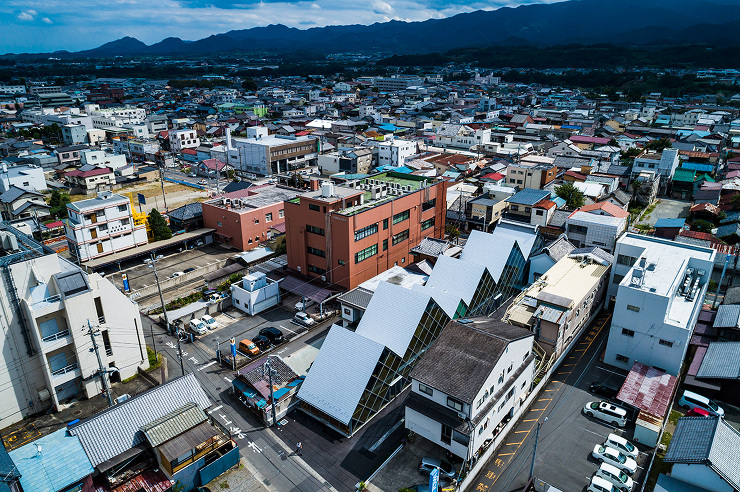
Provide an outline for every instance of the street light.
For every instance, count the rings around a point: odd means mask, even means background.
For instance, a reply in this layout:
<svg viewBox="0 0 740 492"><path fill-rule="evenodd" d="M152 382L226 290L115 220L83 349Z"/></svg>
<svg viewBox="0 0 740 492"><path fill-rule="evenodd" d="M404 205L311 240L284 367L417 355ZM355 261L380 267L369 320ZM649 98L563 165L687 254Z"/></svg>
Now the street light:
<svg viewBox="0 0 740 492"><path fill-rule="evenodd" d="M531 464L529 476L529 480L530 482L533 478L534 469L536 453L538 441L539 433L541 425L547 421L549 417L545 417L543 421L537 423L537 427L536 431L534 444Z"/></svg>
<svg viewBox="0 0 740 492"><path fill-rule="evenodd" d="M151 258L144 260L148 267L153 269L164 317L167 331L170 332L170 324L161 288L156 265L159 260L163 259L163 256L152 253ZM182 375L184 375L184 367L182 357L182 352L180 346L180 331L178 327L177 334L177 347L181 370ZM155 356L156 354L156 347L155 349Z"/></svg>

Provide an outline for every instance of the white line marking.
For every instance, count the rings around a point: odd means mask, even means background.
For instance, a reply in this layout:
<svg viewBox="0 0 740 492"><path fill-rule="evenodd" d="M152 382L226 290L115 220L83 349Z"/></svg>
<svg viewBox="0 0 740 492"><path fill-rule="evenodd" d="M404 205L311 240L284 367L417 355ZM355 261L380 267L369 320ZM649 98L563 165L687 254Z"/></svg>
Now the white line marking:
<svg viewBox="0 0 740 492"><path fill-rule="evenodd" d="M578 427L585 431L601 437L603 437L602 434L595 432L580 426L576 426Z"/></svg>
<svg viewBox="0 0 740 492"><path fill-rule="evenodd" d="M282 325L278 325L283 329L289 331L294 334L298 333Z"/></svg>
<svg viewBox="0 0 740 492"><path fill-rule="evenodd" d="M596 369L599 370L607 372L621 376L625 376L623 374L600 367L597 366Z"/></svg>
<svg viewBox="0 0 740 492"><path fill-rule="evenodd" d="M217 411L223 407L223 405L220 405L216 407L209 411L207 412L210 414L211 414Z"/></svg>
<svg viewBox="0 0 740 492"><path fill-rule="evenodd" d="M217 363L217 361L211 361L210 363L206 364L196 370L200 371L209 367Z"/></svg>
<svg viewBox="0 0 740 492"><path fill-rule="evenodd" d="M229 378L224 376L224 378L227 382L231 383L233 380Z"/></svg>

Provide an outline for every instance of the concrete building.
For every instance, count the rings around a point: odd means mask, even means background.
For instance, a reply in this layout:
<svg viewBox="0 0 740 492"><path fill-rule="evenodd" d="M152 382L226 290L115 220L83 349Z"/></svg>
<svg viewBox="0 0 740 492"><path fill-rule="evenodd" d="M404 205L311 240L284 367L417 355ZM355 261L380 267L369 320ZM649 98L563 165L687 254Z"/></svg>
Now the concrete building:
<svg viewBox="0 0 740 492"><path fill-rule="evenodd" d="M72 124L68 124L61 127L62 131L62 138L63 142L67 145L72 145L83 144L87 142L87 128L83 125Z"/></svg>
<svg viewBox="0 0 740 492"><path fill-rule="evenodd" d="M423 356L411 373L411 392L405 403L405 427L466 461L475 456L485 441L496 436L519 403L528 393L534 376L535 358L533 347L534 335L531 331L509 325L488 317L481 317L463 320L451 321Z"/></svg>
<svg viewBox="0 0 740 492"><path fill-rule="evenodd" d="M343 172L349 174L369 174L373 164L373 154L371 149L363 147L349 149L342 149L339 151L329 153L318 156L318 165L320 173L327 175Z"/></svg>
<svg viewBox="0 0 740 492"><path fill-rule="evenodd" d="M319 148L319 141L315 138L304 136L298 136L268 135L268 129L264 127L249 127L247 131L247 138L231 137L227 131L228 164L234 167L237 175L244 176L251 174L268 175L286 172L305 167L316 166Z"/></svg>
<svg viewBox="0 0 740 492"><path fill-rule="evenodd" d="M285 203L288 267L305 275L319 277L349 290L394 265L404 266L413 260L411 251L425 236L443 238L446 209L445 183L420 176L388 172L351 182L346 186L336 186L332 183L323 183L320 190L309 192Z"/></svg>
<svg viewBox="0 0 740 492"><path fill-rule="evenodd" d="M145 219L135 216L129 198L108 192L100 192L96 198L74 202L67 205L68 217L64 222L66 235L70 253L81 262L148 243Z"/></svg>
<svg viewBox="0 0 740 492"><path fill-rule="evenodd" d="M521 162L511 164L507 167L506 182L507 185L521 189L527 188L540 190L557 177L557 168L552 163L519 161Z"/></svg>
<svg viewBox="0 0 740 492"><path fill-rule="evenodd" d="M174 153L178 153L185 149L195 149L201 145L201 143L196 131L191 129L186 129L174 130L175 129L169 131L170 150Z"/></svg>
<svg viewBox="0 0 740 492"><path fill-rule="evenodd" d="M46 191L47 187L44 173L41 167L33 165L26 165L8 166L3 162L0 174L0 193L7 191L13 186L27 190L33 190L41 192Z"/></svg>
<svg viewBox="0 0 740 492"><path fill-rule="evenodd" d="M57 156L60 165L75 166L79 166L81 163L81 156L80 158L81 151L85 150L89 148L87 145L72 145L74 146L62 147L58 147L53 151Z"/></svg>
<svg viewBox="0 0 740 492"><path fill-rule="evenodd" d="M408 140L394 138L389 140L380 141L374 140L369 140L365 143L377 150L378 158L377 162L378 166L388 166L399 167L405 165L406 159L417 154L417 146L416 142Z"/></svg>
<svg viewBox="0 0 740 492"><path fill-rule="evenodd" d="M507 311L504 320L511 324L525 328L535 333L535 339L548 355L553 354L558 357L594 314L600 310L607 291L610 268L613 261L613 256L597 248L575 249L557 262L514 301Z"/></svg>
<svg viewBox="0 0 740 492"><path fill-rule="evenodd" d="M284 231L286 220L285 201L293 199L303 191L280 185L252 186L246 189L228 193L202 203L202 214L204 227L215 229L216 240L234 247L242 251L250 250L259 246L260 242L270 239L273 230Z"/></svg>
<svg viewBox="0 0 740 492"><path fill-rule="evenodd" d="M81 165L103 166L115 171L122 167L128 165L128 163L125 155L119 154L110 154L102 150L90 150L81 151Z"/></svg>
<svg viewBox="0 0 740 492"><path fill-rule="evenodd" d="M7 226L3 226L5 236L12 237L5 242L0 261L2 292L0 299L4 314L0 319L4 334L0 379L0 416L6 425L53 407L58 411L64 409L67 402L76 398L88 398L100 394L103 389L99 377L95 376L99 366L88 330L88 324L101 332L95 336L104 367L116 367L119 372L111 375L114 380L125 379L137 374L137 367L148 368L148 360L138 307L107 280L96 274L87 274L75 265L55 254L44 255L41 246L32 239Z"/></svg>
<svg viewBox="0 0 740 492"><path fill-rule="evenodd" d="M246 275L238 282L231 285L231 290L232 304L238 309L252 315L257 314L280 303L279 283L269 278L263 272L257 272L252 274Z"/></svg>
<svg viewBox="0 0 740 492"><path fill-rule="evenodd" d="M713 249L657 238L627 233L617 243L615 254L616 260L609 285L609 297L615 302L614 312L604 359L606 363L625 369L630 368L635 361L658 368L672 375L678 375L707 290L715 255Z"/></svg>
<svg viewBox="0 0 740 492"><path fill-rule="evenodd" d="M597 210L590 211L576 210L566 218L565 225L568 240L577 247L587 247L596 246L610 253L614 251L615 245L618 238L626 229L629 213L615 206L613 207L622 212L616 216L605 214L593 213Z"/></svg>
<svg viewBox="0 0 740 492"><path fill-rule="evenodd" d="M388 92L401 91L413 86L419 86L423 85L423 80L418 77L410 77L379 77L375 78L374 83L379 91Z"/></svg>
<svg viewBox="0 0 740 492"><path fill-rule="evenodd" d="M642 171L656 172L660 177L660 193L665 194L676 170L679 165L679 149L673 149L669 148L659 152L652 150L647 150L643 152L635 158L632 168L632 178L638 177Z"/></svg>
<svg viewBox="0 0 740 492"><path fill-rule="evenodd" d="M133 161L155 160L155 155L160 149L159 143L155 140L151 140L127 137L114 137L112 141L114 152L124 155Z"/></svg>

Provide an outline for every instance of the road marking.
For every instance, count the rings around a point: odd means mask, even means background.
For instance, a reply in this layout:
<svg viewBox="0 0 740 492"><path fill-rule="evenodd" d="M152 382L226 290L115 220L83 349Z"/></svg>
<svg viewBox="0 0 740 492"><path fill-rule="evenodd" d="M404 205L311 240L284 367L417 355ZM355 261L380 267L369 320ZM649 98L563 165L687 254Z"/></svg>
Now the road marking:
<svg viewBox="0 0 740 492"><path fill-rule="evenodd" d="M576 426L579 428L580 428L585 431L593 434L598 436L602 436L602 434L592 431L581 426Z"/></svg>
<svg viewBox="0 0 740 492"><path fill-rule="evenodd" d="M217 411L223 407L223 405L220 405L216 407L209 411L207 412L210 414L211 414Z"/></svg>
<svg viewBox="0 0 740 492"><path fill-rule="evenodd" d="M247 446L253 450L253 453L262 453L262 449L257 446L255 442L251 441L250 441Z"/></svg>
<svg viewBox="0 0 740 492"><path fill-rule="evenodd" d="M282 325L278 325L283 329L289 331L294 334L296 334L298 333Z"/></svg>
<svg viewBox="0 0 740 492"><path fill-rule="evenodd" d="M523 420L523 422L529 422L536 421L539 419L526 419L528 420Z"/></svg>
<svg viewBox="0 0 740 492"><path fill-rule="evenodd" d="M541 411L547 410L546 409L547 407L539 409L530 409L530 412Z"/></svg>
<svg viewBox="0 0 740 492"><path fill-rule="evenodd" d="M208 363L197 369L197 371L200 371L209 367L217 363L217 361L210 361L212 362Z"/></svg>
<svg viewBox="0 0 740 492"><path fill-rule="evenodd" d="M516 454L513 452L511 453L504 453L498 455L500 456L508 456Z"/></svg>
<svg viewBox="0 0 740 492"><path fill-rule="evenodd" d="M551 398L542 398L537 400L538 402L541 401L550 401L553 399Z"/></svg>
<svg viewBox="0 0 740 492"><path fill-rule="evenodd" d="M504 444L507 446L514 445L519 445L524 441L519 441L521 442L512 443L508 443Z"/></svg>
<svg viewBox="0 0 740 492"><path fill-rule="evenodd" d="M558 389L554 388L552 389L545 389L544 391L550 392L551 391L558 391Z"/></svg>
<svg viewBox="0 0 740 492"><path fill-rule="evenodd" d="M233 380L225 376L224 377L224 381L225 379L228 383L232 383Z"/></svg>
<svg viewBox="0 0 740 492"><path fill-rule="evenodd" d="M516 431L513 433L528 433L532 430L530 428L529 430Z"/></svg>
<svg viewBox="0 0 740 492"><path fill-rule="evenodd" d="M600 367L597 366L596 369L599 370L609 372L613 374L619 375L620 376L624 376L623 374L607 369Z"/></svg>

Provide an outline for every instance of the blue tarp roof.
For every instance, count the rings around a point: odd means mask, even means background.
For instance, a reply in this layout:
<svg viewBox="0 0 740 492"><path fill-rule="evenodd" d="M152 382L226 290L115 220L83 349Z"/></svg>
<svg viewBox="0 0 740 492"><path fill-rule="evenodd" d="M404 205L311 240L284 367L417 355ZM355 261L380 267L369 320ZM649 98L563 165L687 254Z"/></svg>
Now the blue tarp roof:
<svg viewBox="0 0 740 492"><path fill-rule="evenodd" d="M714 171L714 167L712 164L708 164L691 162L684 162L681 164L681 168L691 170L706 172L710 173Z"/></svg>
<svg viewBox="0 0 740 492"><path fill-rule="evenodd" d="M9 454L21 475L20 483L24 490L36 492L54 492L65 489L69 486L77 483L95 471L77 436L68 434L66 427L10 452ZM38 454L37 444L42 447L42 453Z"/></svg>
<svg viewBox="0 0 740 492"><path fill-rule="evenodd" d="M655 226L657 228L663 227L668 228L680 228L684 227L686 219L684 218L661 218L656 221Z"/></svg>

